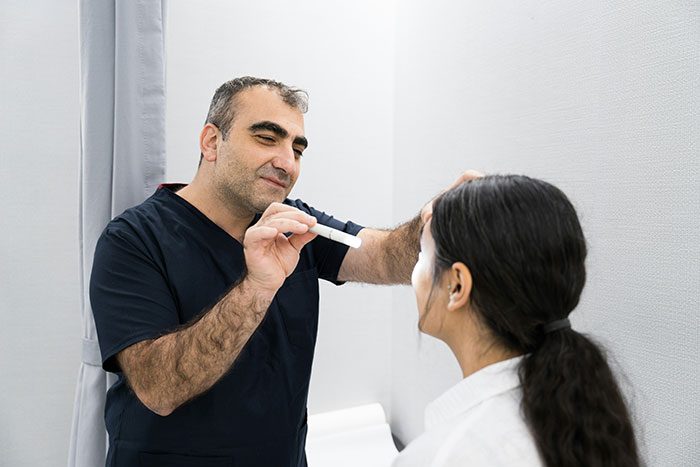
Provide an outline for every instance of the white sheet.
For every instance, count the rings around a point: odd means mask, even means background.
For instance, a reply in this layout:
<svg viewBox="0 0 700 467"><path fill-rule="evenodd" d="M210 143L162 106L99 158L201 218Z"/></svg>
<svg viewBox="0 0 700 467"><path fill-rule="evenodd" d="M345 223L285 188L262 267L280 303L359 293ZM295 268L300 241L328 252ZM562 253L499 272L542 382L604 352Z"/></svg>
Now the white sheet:
<svg viewBox="0 0 700 467"><path fill-rule="evenodd" d="M384 411L380 404L376 403L362 406L309 416L306 450L308 467L389 467L398 453L393 441L390 428L386 420Z"/></svg>

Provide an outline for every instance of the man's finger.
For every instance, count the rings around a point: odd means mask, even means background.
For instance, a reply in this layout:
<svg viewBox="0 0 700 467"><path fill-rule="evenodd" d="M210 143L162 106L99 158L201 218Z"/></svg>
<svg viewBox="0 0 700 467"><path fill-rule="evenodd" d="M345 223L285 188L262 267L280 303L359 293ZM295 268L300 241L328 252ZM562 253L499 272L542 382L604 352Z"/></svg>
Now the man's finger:
<svg viewBox="0 0 700 467"><path fill-rule="evenodd" d="M277 202L273 202L266 208L261 217L266 217L280 212L299 211L297 208L281 203Z"/></svg>
<svg viewBox="0 0 700 467"><path fill-rule="evenodd" d="M272 227L262 226L258 227L252 228L246 232L245 237L244 243L248 245L253 245L257 243L266 243L270 241L275 239L279 232L278 230Z"/></svg>
<svg viewBox="0 0 700 467"><path fill-rule="evenodd" d="M284 219L292 220L311 226L317 222L316 218L300 210L292 208L294 209L291 211L283 211L275 213L265 217L263 217L257 222L261 225L267 225L271 221L275 220Z"/></svg>
<svg viewBox="0 0 700 467"><path fill-rule="evenodd" d="M301 251L302 248L309 242L314 239L317 235L310 232L302 234L295 234L291 235L288 239L290 243L297 251Z"/></svg>
<svg viewBox="0 0 700 467"><path fill-rule="evenodd" d="M283 203L273 202L268 207L262 214L261 218L266 218L279 215L298 214L312 218L314 218L305 212L295 207L284 204Z"/></svg>
<svg viewBox="0 0 700 467"><path fill-rule="evenodd" d="M451 190L463 183L478 178L484 177L484 174L478 171L471 169L462 173L454 183L448 189L441 192L439 196L447 191ZM432 215L432 208L435 198L425 205L421 211L420 215L422 223L425 224L429 220Z"/></svg>
<svg viewBox="0 0 700 467"><path fill-rule="evenodd" d="M308 224L293 219L281 218L267 219L260 227L273 228L282 234L287 233L298 234L302 234L307 232L309 228Z"/></svg>
<svg viewBox="0 0 700 467"><path fill-rule="evenodd" d="M316 218L296 208L278 203L273 203L266 210L256 224L256 225L269 225L271 221L279 219L287 219L294 220L300 223L302 223L310 227L316 224L317 220Z"/></svg>
<svg viewBox="0 0 700 467"><path fill-rule="evenodd" d="M462 183L478 178L484 177L484 173L471 169L462 173L455 182L450 188L451 190Z"/></svg>

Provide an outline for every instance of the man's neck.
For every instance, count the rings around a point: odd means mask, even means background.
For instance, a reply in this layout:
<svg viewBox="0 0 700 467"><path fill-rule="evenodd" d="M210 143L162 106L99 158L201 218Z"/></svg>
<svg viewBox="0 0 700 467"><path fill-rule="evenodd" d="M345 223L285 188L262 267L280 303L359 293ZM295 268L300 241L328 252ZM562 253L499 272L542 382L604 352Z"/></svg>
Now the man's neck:
<svg viewBox="0 0 700 467"><path fill-rule="evenodd" d="M224 205L223 201L211 190L199 184L195 178L191 184L184 187L178 191L176 193L196 208L209 219L235 239L242 244L245 232L254 218L254 214L246 213L236 213L228 207Z"/></svg>

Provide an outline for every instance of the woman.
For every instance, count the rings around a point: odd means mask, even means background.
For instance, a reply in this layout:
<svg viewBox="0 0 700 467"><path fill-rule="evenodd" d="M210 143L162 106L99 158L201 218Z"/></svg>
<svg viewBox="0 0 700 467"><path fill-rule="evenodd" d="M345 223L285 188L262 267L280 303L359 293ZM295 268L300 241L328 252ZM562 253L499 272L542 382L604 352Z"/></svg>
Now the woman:
<svg viewBox="0 0 700 467"><path fill-rule="evenodd" d="M570 327L568 316L577 305L585 280L586 243L573 206L561 191L548 183L522 176L489 176L466 182L438 197L421 233L421 254L411 277L419 310L419 329L447 343L458 360L465 379L428 406L426 413L426 433L410 444L397 458L393 467L418 466L559 466L639 466L640 462L632 425L621 391L599 347Z"/></svg>

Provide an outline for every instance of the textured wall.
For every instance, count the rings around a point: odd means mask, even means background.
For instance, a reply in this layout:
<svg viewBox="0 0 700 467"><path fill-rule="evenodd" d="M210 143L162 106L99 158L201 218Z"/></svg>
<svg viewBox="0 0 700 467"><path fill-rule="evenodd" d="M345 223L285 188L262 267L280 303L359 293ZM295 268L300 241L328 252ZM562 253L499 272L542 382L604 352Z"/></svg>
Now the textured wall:
<svg viewBox="0 0 700 467"><path fill-rule="evenodd" d="M530 1L460 2L400 1L397 23L397 61L394 206L397 219L409 214L429 195L448 185L460 170L473 167L492 173L523 173L546 179L564 189L577 207L590 245L589 278L580 307L572 316L575 328L588 332L607 346L615 357L638 422L643 448L654 466L700 465L700 240L700 7L693 1L583 2ZM409 290L394 292L392 355L392 428L406 442L421 433L424 405L460 379L459 368L445 345L417 334L414 298Z"/></svg>

